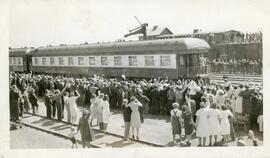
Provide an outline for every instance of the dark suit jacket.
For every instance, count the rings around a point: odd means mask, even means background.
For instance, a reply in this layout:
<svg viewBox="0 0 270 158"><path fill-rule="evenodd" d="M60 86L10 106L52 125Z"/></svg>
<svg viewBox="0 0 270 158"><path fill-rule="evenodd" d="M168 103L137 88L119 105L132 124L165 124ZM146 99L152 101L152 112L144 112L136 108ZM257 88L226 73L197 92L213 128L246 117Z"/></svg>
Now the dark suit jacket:
<svg viewBox="0 0 270 158"><path fill-rule="evenodd" d="M191 99L190 100L191 111L192 117L195 115L196 111L196 104L195 100ZM185 101L184 105L188 106L186 105L188 105L186 101Z"/></svg>

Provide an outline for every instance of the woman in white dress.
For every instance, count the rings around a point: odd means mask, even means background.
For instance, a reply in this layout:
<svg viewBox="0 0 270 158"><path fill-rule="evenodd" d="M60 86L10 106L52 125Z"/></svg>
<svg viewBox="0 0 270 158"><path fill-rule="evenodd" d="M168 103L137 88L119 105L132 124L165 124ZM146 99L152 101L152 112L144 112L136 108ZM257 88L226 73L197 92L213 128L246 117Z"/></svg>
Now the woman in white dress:
<svg viewBox="0 0 270 158"><path fill-rule="evenodd" d="M139 129L141 126L141 122L140 118L139 107L143 106L142 105L136 98L136 96L135 98L134 96L130 98L130 102L131 101L128 106L130 107L132 112L131 115L131 122L130 126L132 127L132 136L133 140L135 138L134 135L134 128L136 128L137 133L136 137L138 141L139 139Z"/></svg>
<svg viewBox="0 0 270 158"><path fill-rule="evenodd" d="M96 105L97 98L95 94L92 94L90 101L91 106L90 104L90 110L89 110L91 114L90 121L91 119L90 123L91 127L93 124L93 120L96 119L97 121L97 127L99 124L97 117L98 118L97 114L98 116L97 109L97 103Z"/></svg>
<svg viewBox="0 0 270 158"><path fill-rule="evenodd" d="M71 120L71 124L73 124L75 122L78 115L78 110L76 102L77 98L81 97L80 96L78 92L77 91L76 89L75 92L77 95L76 97L74 94L74 92L70 92L70 96L67 100L67 104L69 107L70 114Z"/></svg>
<svg viewBox="0 0 270 158"><path fill-rule="evenodd" d="M224 105L221 106L220 121L220 126L221 128L220 133L223 137L225 145L228 145L228 141L230 133L230 127L229 118L227 117L231 116L229 117L233 117L233 115L229 109L226 109L228 108Z"/></svg>
<svg viewBox="0 0 270 158"><path fill-rule="evenodd" d="M211 106L211 107L208 112L209 132L210 136L209 137L209 146L212 146L212 138L214 135L215 142L214 140L214 145L217 145L217 135L219 134L220 128L220 124L219 120L220 116L220 110L216 108L216 103L212 103Z"/></svg>
<svg viewBox="0 0 270 158"><path fill-rule="evenodd" d="M199 145L197 146L202 146L202 143L201 142L203 138L203 146L205 146L206 138L207 137L209 136L208 120L207 116L208 118L208 109L206 108L206 104L203 102L200 103L200 108L196 113L197 118L196 119L196 123L197 131L196 136L199 137Z"/></svg>
<svg viewBox="0 0 270 158"><path fill-rule="evenodd" d="M97 120L99 124L99 129L102 130L103 130L103 116L102 114L103 110L102 103L104 95L103 93L100 93L96 101L95 102L97 109L97 113L96 117L97 115Z"/></svg>
<svg viewBox="0 0 270 158"><path fill-rule="evenodd" d="M108 131L107 130L107 128L110 116L111 116L111 114L109 106L109 99L108 95L104 95L103 101L101 103L103 108L102 109L103 127L104 132Z"/></svg>
<svg viewBox="0 0 270 158"><path fill-rule="evenodd" d="M216 100L217 108L220 109L222 104L223 105L224 105L225 99L224 95L224 91L222 89L218 89L220 90L217 90Z"/></svg>
<svg viewBox="0 0 270 158"><path fill-rule="evenodd" d="M63 98L63 99L65 110L63 114L63 116L66 110L67 116L67 122L70 123L71 123L71 117L69 103L68 105L69 92L65 92Z"/></svg>
<svg viewBox="0 0 270 158"><path fill-rule="evenodd" d="M242 90L243 92L243 87L241 84L235 92L236 99L235 102L235 113L238 114L242 114L242 110L243 112L242 107L242 103L243 97L241 96L239 96L239 94Z"/></svg>

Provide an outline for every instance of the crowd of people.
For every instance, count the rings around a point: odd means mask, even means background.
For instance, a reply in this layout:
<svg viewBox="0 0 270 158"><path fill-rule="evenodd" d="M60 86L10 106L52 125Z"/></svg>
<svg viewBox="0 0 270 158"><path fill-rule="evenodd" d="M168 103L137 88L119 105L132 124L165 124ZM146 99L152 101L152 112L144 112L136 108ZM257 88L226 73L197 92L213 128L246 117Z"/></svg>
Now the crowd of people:
<svg viewBox="0 0 270 158"><path fill-rule="evenodd" d="M201 56L199 59L199 61L200 69L196 69L199 74L212 73L232 74L251 75L262 75L263 67L263 61L260 59L244 59L246 58L235 60L237 59L232 59L224 60L219 58L213 59L209 59L206 57Z"/></svg>
<svg viewBox="0 0 270 158"><path fill-rule="evenodd" d="M224 42L233 43L247 43L262 42L262 34L261 32L245 33L240 33L236 32L236 33L225 32L224 35Z"/></svg>
<svg viewBox="0 0 270 158"><path fill-rule="evenodd" d="M54 118L60 121L64 118L64 108L67 112L67 116L69 124L74 124L78 115L78 105L87 109L79 120L77 130L81 132L82 140L84 146L89 146L89 142L94 140L93 132L89 132L94 119L96 119L100 129L106 132L111 114L110 109L117 109L122 111L125 124L124 138L129 141L129 130L132 129L132 138L139 140L139 130L144 121L144 114L150 114L158 116L163 115L167 115L171 116L172 133L175 143L177 134L182 140L183 130L186 140L186 144L190 145L190 141L195 133L199 140L199 146L205 146L206 138L209 137L210 145L217 145L217 135L222 135L225 146L229 140L235 140L235 133L234 124L238 120L234 118L244 116L249 118L249 129L258 130L262 132L262 124L263 108L263 100L262 87L258 87L251 83L247 83L239 86L233 86L227 81L222 85L218 85L210 84L199 78L195 80L188 79L184 80L155 79L147 80L143 79L139 80L129 80L122 76L121 79L111 78L107 78L95 75L91 77L69 77L61 75L33 74L17 73L11 72L9 77L10 81L10 113L11 121L15 122L22 116L25 111L29 112L32 107L32 113L38 113L39 106L38 101L43 97L46 108L46 113L48 118ZM214 142L211 141L214 137Z"/></svg>
<svg viewBox="0 0 270 158"><path fill-rule="evenodd" d="M184 38L191 37L203 39L209 43L210 45L214 45L222 43L225 44L245 44L262 42L263 35L262 32L248 32L244 33L244 32L235 31L219 32L212 32L204 33L200 31L202 30L194 30L194 33L190 34L173 35L176 37ZM162 37L158 37L160 38L164 38L163 35ZM214 37L217 36L219 37Z"/></svg>
<svg viewBox="0 0 270 158"><path fill-rule="evenodd" d="M262 60L258 59L259 60L243 59L238 59L240 60L232 59L226 60L218 59L214 59L210 60L210 59L206 61L207 65L209 65L211 69L210 71L216 73L226 73L235 74L254 75L261 75L262 73L263 67Z"/></svg>
<svg viewBox="0 0 270 158"><path fill-rule="evenodd" d="M229 31L227 32L222 32L223 36L222 40L218 41L215 41L215 37L214 37L216 33L206 33L202 34L198 33L199 34L193 34L193 37L200 38L201 38L207 41L209 44L214 45L218 43L227 43L232 44L230 43L237 44L244 44L251 43L262 42L262 34L261 32L257 32L249 33L248 32L244 33L240 32ZM218 34L220 34L219 32Z"/></svg>

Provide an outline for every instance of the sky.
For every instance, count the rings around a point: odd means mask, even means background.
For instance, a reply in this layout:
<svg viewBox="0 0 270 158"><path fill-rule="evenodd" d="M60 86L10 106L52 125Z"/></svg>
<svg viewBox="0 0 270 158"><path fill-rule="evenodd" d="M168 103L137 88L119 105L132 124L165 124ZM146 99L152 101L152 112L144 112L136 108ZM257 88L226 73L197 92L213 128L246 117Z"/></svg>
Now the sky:
<svg viewBox="0 0 270 158"><path fill-rule="evenodd" d="M270 23L264 22L270 19L270 15L268 10L269 2L265 0L258 1L252 0L159 0L68 0L10 0L9 11L9 43L10 47L15 48L29 46L37 47L49 45L70 44L78 44L86 42L91 43L113 41L119 39L123 39L128 30L139 26L139 23L135 20L134 15L143 23L149 23L149 28L156 26L169 28L175 34L188 33L192 33L193 29L200 29L204 32L226 31L232 29L247 32L251 32L270 29ZM137 36L131 36L125 40L138 40Z"/></svg>

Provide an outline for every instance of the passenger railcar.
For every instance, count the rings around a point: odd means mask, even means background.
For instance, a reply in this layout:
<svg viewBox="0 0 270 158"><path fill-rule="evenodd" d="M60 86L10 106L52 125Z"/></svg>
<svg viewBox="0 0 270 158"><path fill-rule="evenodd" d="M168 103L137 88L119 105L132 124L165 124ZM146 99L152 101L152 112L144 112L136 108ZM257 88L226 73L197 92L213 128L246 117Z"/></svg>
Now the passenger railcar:
<svg viewBox="0 0 270 158"><path fill-rule="evenodd" d="M182 38L180 39L166 39L158 40L136 41L112 43L102 43L78 45L43 47L38 48L32 51L31 52L30 68L33 72L42 73L74 74L89 75L95 74L109 76L119 76L124 74L128 77L145 78L151 78L155 77L170 78L174 79L178 78L193 77L199 72L199 57L207 53L210 47L204 40L193 38Z"/></svg>
<svg viewBox="0 0 270 158"><path fill-rule="evenodd" d="M28 72L29 70L28 64L29 58L27 54L34 48L10 48L9 51L9 69L10 71L21 72Z"/></svg>

